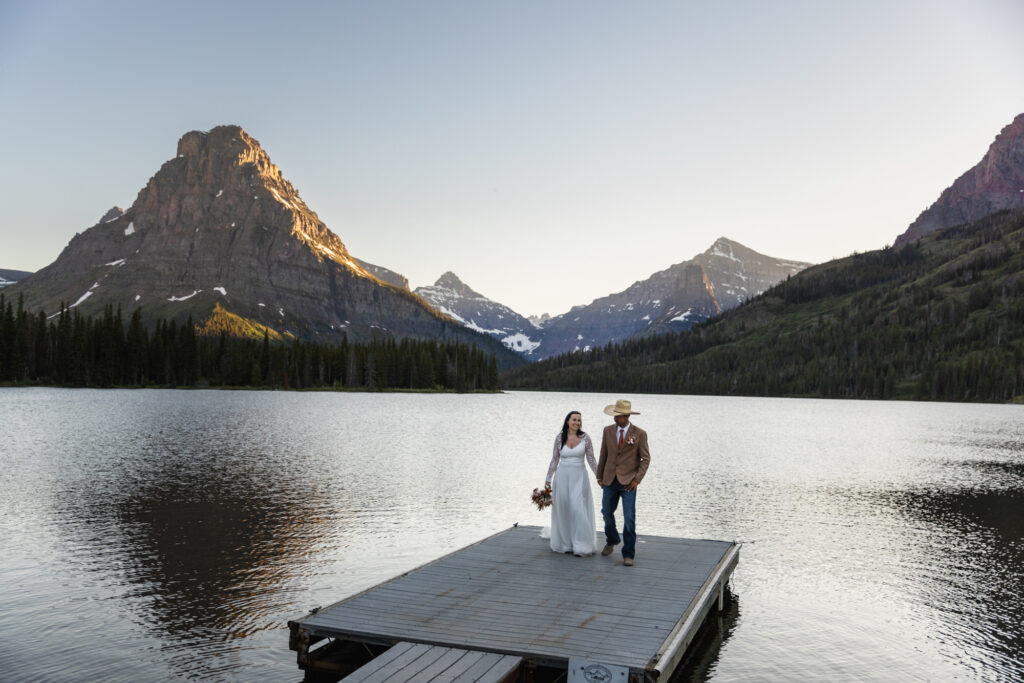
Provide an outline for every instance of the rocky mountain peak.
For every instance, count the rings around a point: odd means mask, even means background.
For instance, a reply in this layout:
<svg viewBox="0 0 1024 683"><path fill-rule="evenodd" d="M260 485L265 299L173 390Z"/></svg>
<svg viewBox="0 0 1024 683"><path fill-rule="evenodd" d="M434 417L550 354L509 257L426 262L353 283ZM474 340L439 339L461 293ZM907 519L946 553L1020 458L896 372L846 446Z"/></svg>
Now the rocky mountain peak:
<svg viewBox="0 0 1024 683"><path fill-rule="evenodd" d="M190 179L199 182L225 178L238 173L251 179L253 171L264 182L293 190L258 142L237 125L226 125L216 127L208 131L191 131L182 136L177 145L177 158L184 158L188 166Z"/></svg>
<svg viewBox="0 0 1024 683"><path fill-rule="evenodd" d="M105 213L100 219L99 223L106 223L115 220L124 214L124 210L117 206L114 206Z"/></svg>
<svg viewBox="0 0 1024 683"><path fill-rule="evenodd" d="M723 310L729 309L764 291L780 281L812 264L767 256L731 239L720 237L704 252L695 256L692 263L702 265L713 288L714 297Z"/></svg>
<svg viewBox="0 0 1024 683"><path fill-rule="evenodd" d="M740 263L752 256L756 257L761 255L740 243L729 239L725 237L719 237L710 247L697 257L705 259L716 257Z"/></svg>
<svg viewBox="0 0 1024 683"><path fill-rule="evenodd" d="M741 244L723 236L716 239L709 249L704 253L708 253L716 251L732 250L737 246L745 248Z"/></svg>
<svg viewBox="0 0 1024 683"><path fill-rule="evenodd" d="M486 298L472 289L458 278L453 272L447 271L438 278L433 287L442 288L454 291L458 296L469 298Z"/></svg>
<svg viewBox="0 0 1024 683"><path fill-rule="evenodd" d="M999 210L1024 208L1024 114L1019 114L997 136L980 162L961 176L939 196L938 200L922 213L895 241L895 246L913 241L928 233L977 220Z"/></svg>
<svg viewBox="0 0 1024 683"><path fill-rule="evenodd" d="M551 319L551 315L547 313L545 313L538 315L533 315L527 316L527 318L531 324L538 328L541 328Z"/></svg>
<svg viewBox="0 0 1024 683"><path fill-rule="evenodd" d="M596 299L590 305L573 307L570 311L552 318L543 325L542 345L536 355L543 358L562 353L598 347L636 335L654 335L686 329L721 312L736 306L810 264L766 256L726 237L720 237L703 253L658 272L620 292Z"/></svg>
<svg viewBox="0 0 1024 683"><path fill-rule="evenodd" d="M372 274L349 254L339 237L326 227L300 197L256 141L238 126L220 126L207 131L191 131L179 138L176 156L162 164L127 210L111 209L98 224L74 236L54 263L16 284L29 309L53 313L66 306L87 315L102 313L106 306L120 307L128 316L140 308L147 317L200 322L216 314L217 306L233 315L287 335L324 340L414 337L429 339L467 339L506 355L503 345L455 324L409 291L400 275L375 266Z"/></svg>
<svg viewBox="0 0 1024 683"><path fill-rule="evenodd" d="M148 232L161 238L148 240L146 245L179 251L190 243L189 254L197 254L199 242L220 241L236 242L242 234L254 239L261 233L287 235L311 248L319 259L332 261L362 277L374 277L354 260L342 242L305 203L256 140L237 125L224 125L205 131L191 131L182 136L177 145L177 156L163 164L117 223L127 223L126 234Z"/></svg>
<svg viewBox="0 0 1024 683"><path fill-rule="evenodd" d="M441 312L466 327L499 340L508 348L521 354L532 355L539 346L535 325L518 313L498 302L493 301L473 290L452 272L447 270L432 286L418 287L414 293L421 297Z"/></svg>

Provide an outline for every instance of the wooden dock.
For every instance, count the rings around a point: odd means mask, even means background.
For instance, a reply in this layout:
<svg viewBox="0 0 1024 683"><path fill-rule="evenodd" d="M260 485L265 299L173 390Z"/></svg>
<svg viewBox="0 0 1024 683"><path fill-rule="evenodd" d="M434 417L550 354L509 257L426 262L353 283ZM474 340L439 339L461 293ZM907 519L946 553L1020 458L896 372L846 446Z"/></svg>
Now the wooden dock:
<svg viewBox="0 0 1024 683"><path fill-rule="evenodd" d="M723 591L738 561L738 543L651 536L639 536L635 566L624 567L621 555L580 557L552 552L537 527L512 527L290 623L290 648L298 652L298 663L312 681L323 671L332 680L355 673L352 680L456 680L451 671L438 671L439 648L521 658L522 664L513 677L504 672L499 680L543 680L542 670L568 672L571 682L575 670L597 664L634 682L666 679L674 671L710 610L722 607ZM402 662L401 672L393 666L385 675L383 660L372 661L399 643L427 645L418 656L392 654L390 658Z"/></svg>

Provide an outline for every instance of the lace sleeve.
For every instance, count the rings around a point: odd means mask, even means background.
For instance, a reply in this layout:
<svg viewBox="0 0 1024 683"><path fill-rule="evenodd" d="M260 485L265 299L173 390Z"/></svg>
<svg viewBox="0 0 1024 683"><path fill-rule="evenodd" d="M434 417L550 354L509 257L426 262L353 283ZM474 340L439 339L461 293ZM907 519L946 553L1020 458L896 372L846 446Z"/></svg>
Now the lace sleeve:
<svg viewBox="0 0 1024 683"><path fill-rule="evenodd" d="M553 453L547 473L545 481L547 482L551 482L553 474L557 468L560 458L561 434L559 433L556 437L554 442Z"/></svg>
<svg viewBox="0 0 1024 683"><path fill-rule="evenodd" d="M588 433L585 436L585 456L588 464L596 476L597 472L597 468L592 441Z"/></svg>

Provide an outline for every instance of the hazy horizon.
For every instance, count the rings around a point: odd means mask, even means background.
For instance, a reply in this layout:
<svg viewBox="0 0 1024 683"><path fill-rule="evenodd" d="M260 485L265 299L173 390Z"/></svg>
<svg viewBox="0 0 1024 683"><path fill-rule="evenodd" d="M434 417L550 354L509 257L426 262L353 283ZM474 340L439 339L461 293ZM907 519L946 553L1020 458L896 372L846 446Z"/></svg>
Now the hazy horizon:
<svg viewBox="0 0 1024 683"><path fill-rule="evenodd" d="M868 2L844 6L801 2L649 3L633 7L604 2L486 4L467 2L314 5L225 2L149 6L103 2L9 2L0 7L0 123L7 160L1 170L0 268L35 271L51 263L74 235L92 226L113 204L128 208L186 131L236 123L256 138L314 211L356 257L406 275L412 288L430 284L449 269L475 290L526 315L557 314L611 293L704 251L722 235L769 256L815 263L888 245L952 182L980 160L998 132L1024 110L1024 49L1017 34L1024 23L1024 4L1012 0Z"/></svg>

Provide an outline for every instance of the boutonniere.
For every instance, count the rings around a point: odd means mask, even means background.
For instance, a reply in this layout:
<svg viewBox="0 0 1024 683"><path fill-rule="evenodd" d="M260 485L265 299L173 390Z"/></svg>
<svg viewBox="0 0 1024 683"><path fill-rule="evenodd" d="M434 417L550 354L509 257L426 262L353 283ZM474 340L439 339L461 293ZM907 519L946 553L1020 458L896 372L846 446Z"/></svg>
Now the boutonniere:
<svg viewBox="0 0 1024 683"><path fill-rule="evenodd" d="M634 437L629 437L626 441L626 445L627 445L631 446L636 444L636 438Z"/></svg>

